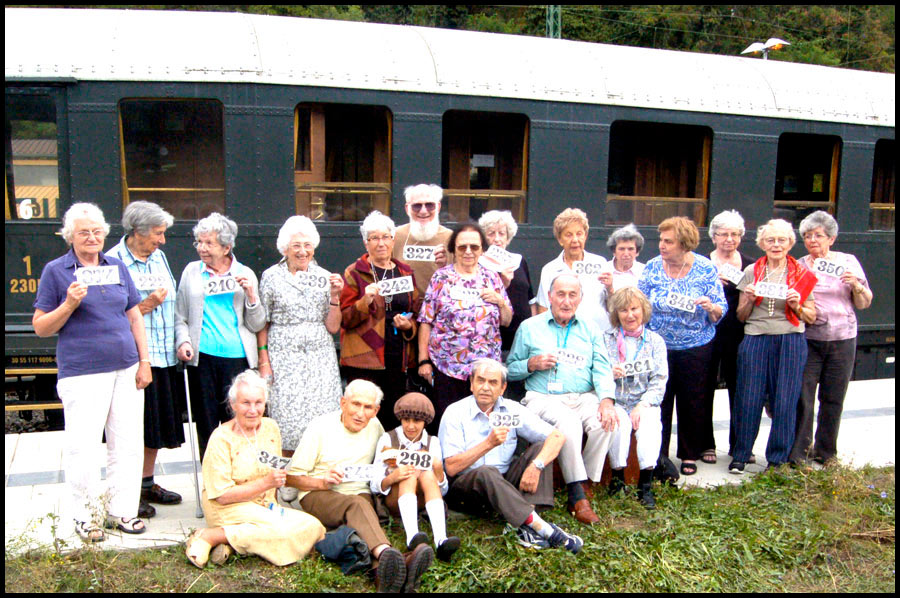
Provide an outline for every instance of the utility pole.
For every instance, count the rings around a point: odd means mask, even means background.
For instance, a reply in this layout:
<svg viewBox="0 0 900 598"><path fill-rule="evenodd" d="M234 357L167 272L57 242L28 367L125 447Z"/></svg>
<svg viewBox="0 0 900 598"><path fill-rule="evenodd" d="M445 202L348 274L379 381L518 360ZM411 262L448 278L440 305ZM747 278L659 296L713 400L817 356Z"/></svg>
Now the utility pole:
<svg viewBox="0 0 900 598"><path fill-rule="evenodd" d="M556 39L561 39L561 5L546 5L546 37Z"/></svg>

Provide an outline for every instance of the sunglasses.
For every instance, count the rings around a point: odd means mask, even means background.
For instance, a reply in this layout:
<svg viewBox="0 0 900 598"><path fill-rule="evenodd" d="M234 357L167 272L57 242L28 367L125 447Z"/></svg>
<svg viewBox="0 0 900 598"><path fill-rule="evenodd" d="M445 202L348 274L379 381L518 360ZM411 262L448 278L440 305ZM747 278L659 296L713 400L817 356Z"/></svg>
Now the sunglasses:
<svg viewBox="0 0 900 598"><path fill-rule="evenodd" d="M408 204L413 212L420 212L424 208L426 212L431 212L435 210L437 204L434 202L426 202L424 203L414 203Z"/></svg>
<svg viewBox="0 0 900 598"><path fill-rule="evenodd" d="M455 246L458 253L464 253L470 251L474 253L481 250L482 246L479 244L459 244Z"/></svg>

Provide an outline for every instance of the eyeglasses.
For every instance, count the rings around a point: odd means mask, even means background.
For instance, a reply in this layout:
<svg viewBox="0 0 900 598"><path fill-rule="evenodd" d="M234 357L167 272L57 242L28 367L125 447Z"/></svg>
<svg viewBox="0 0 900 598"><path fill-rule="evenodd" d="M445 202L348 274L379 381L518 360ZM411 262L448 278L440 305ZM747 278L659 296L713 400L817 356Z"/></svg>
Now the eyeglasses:
<svg viewBox="0 0 900 598"><path fill-rule="evenodd" d="M312 243L296 243L288 245L288 249L293 252L299 252L300 250L304 250L308 252L313 252L314 248Z"/></svg>
<svg viewBox="0 0 900 598"><path fill-rule="evenodd" d="M427 202L423 203L414 203L408 204L411 209L414 213L420 211L424 208L426 212L431 212L435 210L437 204L434 202Z"/></svg>
<svg viewBox="0 0 900 598"><path fill-rule="evenodd" d="M464 253L470 251L474 253L481 250L482 246L479 244L460 244L455 247L459 253Z"/></svg>
<svg viewBox="0 0 900 598"><path fill-rule="evenodd" d="M194 248L208 247L209 248L220 246L219 242L213 241L196 241L192 243Z"/></svg>
<svg viewBox="0 0 900 598"><path fill-rule="evenodd" d="M820 233L807 233L803 235L803 240L818 240L816 241L827 239L827 235Z"/></svg>
<svg viewBox="0 0 900 598"><path fill-rule="evenodd" d="M86 240L92 237L100 239L104 238L106 234L103 229L95 229L93 230L83 230L75 232L75 234L79 239Z"/></svg>
<svg viewBox="0 0 900 598"><path fill-rule="evenodd" d="M393 237L389 235L384 235L380 236L372 236L367 238L367 242L371 242L376 244L380 243L384 243L386 244L393 240Z"/></svg>
<svg viewBox="0 0 900 598"><path fill-rule="evenodd" d="M717 232L713 235L718 238L741 238L741 234L736 232Z"/></svg>
<svg viewBox="0 0 900 598"><path fill-rule="evenodd" d="M787 245L790 241L790 239L785 237L778 237L776 238L767 238L763 239L763 242L770 245L776 244L783 245Z"/></svg>

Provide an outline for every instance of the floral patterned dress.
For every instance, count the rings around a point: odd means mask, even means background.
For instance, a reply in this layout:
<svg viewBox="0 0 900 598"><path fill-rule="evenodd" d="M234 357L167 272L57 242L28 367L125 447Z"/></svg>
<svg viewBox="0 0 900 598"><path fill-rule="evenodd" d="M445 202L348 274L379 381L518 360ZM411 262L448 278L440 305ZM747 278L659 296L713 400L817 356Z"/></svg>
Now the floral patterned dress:
<svg viewBox="0 0 900 598"><path fill-rule="evenodd" d="M270 325L268 333L268 350L274 381L269 402L269 415L278 423L282 436L282 449L293 451L310 421L320 415L336 410L341 396L341 383L333 337L326 330L325 321L329 311L330 296L328 287L322 290L305 285L288 271L287 263L283 260L263 273L260 285L260 292ZM327 271L311 263L309 273L329 276Z"/></svg>
<svg viewBox="0 0 900 598"><path fill-rule="evenodd" d="M469 378L472 363L481 358L501 359L500 310L498 306L472 296L473 291L488 288L499 292L507 306L512 309L508 296L499 275L478 265L474 278L466 278L457 273L451 264L436 271L428 287L418 321L432 325L429 347L429 354L436 368L446 375L461 380Z"/></svg>

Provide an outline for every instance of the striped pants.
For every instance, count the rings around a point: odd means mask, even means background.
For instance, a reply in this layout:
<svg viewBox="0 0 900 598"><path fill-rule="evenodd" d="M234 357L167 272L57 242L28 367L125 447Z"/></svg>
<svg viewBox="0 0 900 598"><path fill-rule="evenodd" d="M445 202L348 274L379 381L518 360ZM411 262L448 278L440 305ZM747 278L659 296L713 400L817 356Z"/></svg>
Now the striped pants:
<svg viewBox="0 0 900 598"><path fill-rule="evenodd" d="M733 455L735 461L742 462L748 461L759 430L763 407L768 398L771 402L773 420L765 455L769 465L779 465L787 462L794 440L797 408L808 351L805 336L801 332L781 335L746 335L739 348L738 363L736 409L732 416L735 420L736 443Z"/></svg>

